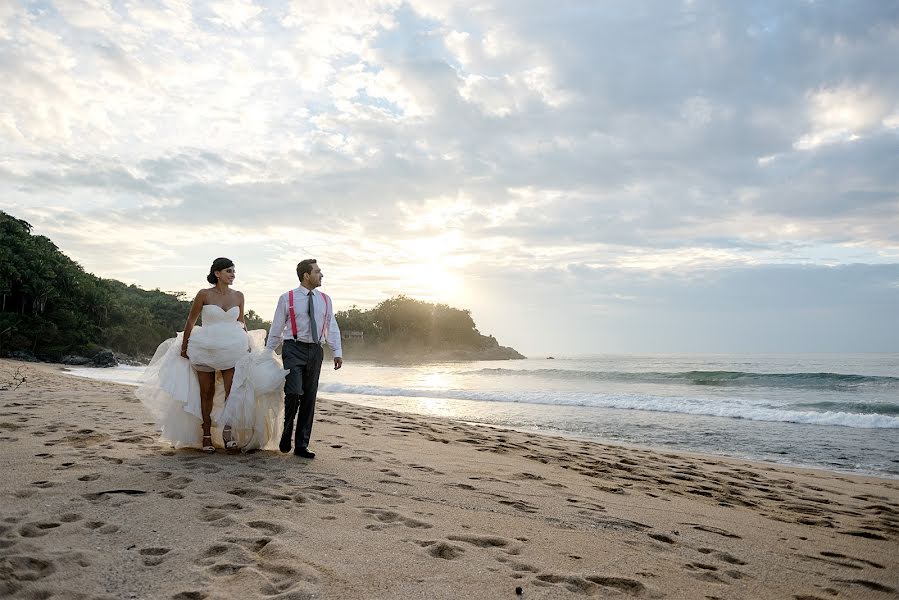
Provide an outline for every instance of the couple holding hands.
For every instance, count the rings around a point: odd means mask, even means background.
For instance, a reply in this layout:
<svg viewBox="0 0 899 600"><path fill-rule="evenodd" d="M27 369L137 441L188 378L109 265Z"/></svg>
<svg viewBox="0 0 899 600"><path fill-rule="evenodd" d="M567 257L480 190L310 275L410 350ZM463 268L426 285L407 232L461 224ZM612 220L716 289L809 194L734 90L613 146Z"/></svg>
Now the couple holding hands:
<svg viewBox="0 0 899 600"><path fill-rule="evenodd" d="M323 343L327 343L332 351L335 370L342 367L341 338L330 297L319 291L323 274L315 258L299 261L296 270L300 285L280 296L267 340L265 330L246 331L244 320L244 295L230 287L235 278L234 262L226 258L218 258L212 264L207 279L212 286L197 292L182 333L161 343L141 379L136 395L153 415L162 437L178 447L200 447L204 452L214 453L218 445L230 451L273 448L280 431L279 450L305 458L315 458L309 448L319 377L324 357ZM280 418L282 389L284 401L283 429ZM280 359L273 351L284 342ZM194 326L201 316L203 326Z"/></svg>

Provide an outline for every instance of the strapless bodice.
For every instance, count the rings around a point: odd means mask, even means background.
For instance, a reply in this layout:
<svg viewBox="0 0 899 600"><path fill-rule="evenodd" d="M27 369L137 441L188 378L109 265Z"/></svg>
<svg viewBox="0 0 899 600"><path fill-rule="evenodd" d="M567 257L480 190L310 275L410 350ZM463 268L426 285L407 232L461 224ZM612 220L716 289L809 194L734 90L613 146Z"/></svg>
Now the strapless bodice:
<svg viewBox="0 0 899 600"><path fill-rule="evenodd" d="M202 322L203 327L223 323L232 323L236 322L239 315L239 306L234 306L226 311L216 305L204 305L201 310Z"/></svg>

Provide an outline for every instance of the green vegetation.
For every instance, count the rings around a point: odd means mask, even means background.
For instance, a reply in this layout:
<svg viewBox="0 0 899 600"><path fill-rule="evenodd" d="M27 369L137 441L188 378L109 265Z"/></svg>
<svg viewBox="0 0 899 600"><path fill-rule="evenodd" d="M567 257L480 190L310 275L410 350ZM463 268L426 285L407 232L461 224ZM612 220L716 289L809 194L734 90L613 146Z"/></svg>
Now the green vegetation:
<svg viewBox="0 0 899 600"><path fill-rule="evenodd" d="M0 211L0 352L25 351L44 358L57 359L66 354L92 355L103 347L134 356L151 355L158 344L183 327L190 305L182 293L168 293L157 290L148 291L115 280L98 278L62 253L50 239L32 234L30 224Z"/></svg>
<svg viewBox="0 0 899 600"><path fill-rule="evenodd" d="M511 348L500 346L494 337L482 335L476 327L469 310L457 309L444 304L431 304L401 295L381 302L372 309L363 311L353 305L349 310L337 312L335 316L345 337L346 354L350 357L381 359L405 359L436 360L507 359L524 357ZM362 341L356 341L348 335L352 332L362 332Z"/></svg>

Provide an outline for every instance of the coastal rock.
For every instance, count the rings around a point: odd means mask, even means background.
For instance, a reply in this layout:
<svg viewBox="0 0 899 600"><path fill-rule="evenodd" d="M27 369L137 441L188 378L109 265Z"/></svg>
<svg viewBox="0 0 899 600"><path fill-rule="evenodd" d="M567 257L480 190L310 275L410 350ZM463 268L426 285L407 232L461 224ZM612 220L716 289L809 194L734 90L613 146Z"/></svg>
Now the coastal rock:
<svg viewBox="0 0 899 600"><path fill-rule="evenodd" d="M10 359L31 362L40 362L38 358L32 353L28 351L24 350L15 350L8 353L8 356Z"/></svg>
<svg viewBox="0 0 899 600"><path fill-rule="evenodd" d="M137 357L121 353L115 353L115 359L119 365L136 366L145 366L149 363L152 356Z"/></svg>
<svg viewBox="0 0 899 600"><path fill-rule="evenodd" d="M118 363L112 350L102 350L92 357L90 361L90 365L96 367L114 367L118 365Z"/></svg>
<svg viewBox="0 0 899 600"><path fill-rule="evenodd" d="M82 366L87 365L91 363L91 359L87 357L76 355L66 355L61 358L60 363L73 366Z"/></svg>

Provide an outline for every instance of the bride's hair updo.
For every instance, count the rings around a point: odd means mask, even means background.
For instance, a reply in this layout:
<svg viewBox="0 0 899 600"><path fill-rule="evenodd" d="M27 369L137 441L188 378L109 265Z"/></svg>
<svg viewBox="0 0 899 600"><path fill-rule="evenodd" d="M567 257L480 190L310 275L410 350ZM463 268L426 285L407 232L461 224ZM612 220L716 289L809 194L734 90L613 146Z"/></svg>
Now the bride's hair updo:
<svg viewBox="0 0 899 600"><path fill-rule="evenodd" d="M221 257L214 260L210 268L210 271L207 277L207 281L213 285L217 283L217 279L215 275L215 271L221 271L234 266L234 263L228 258Z"/></svg>

